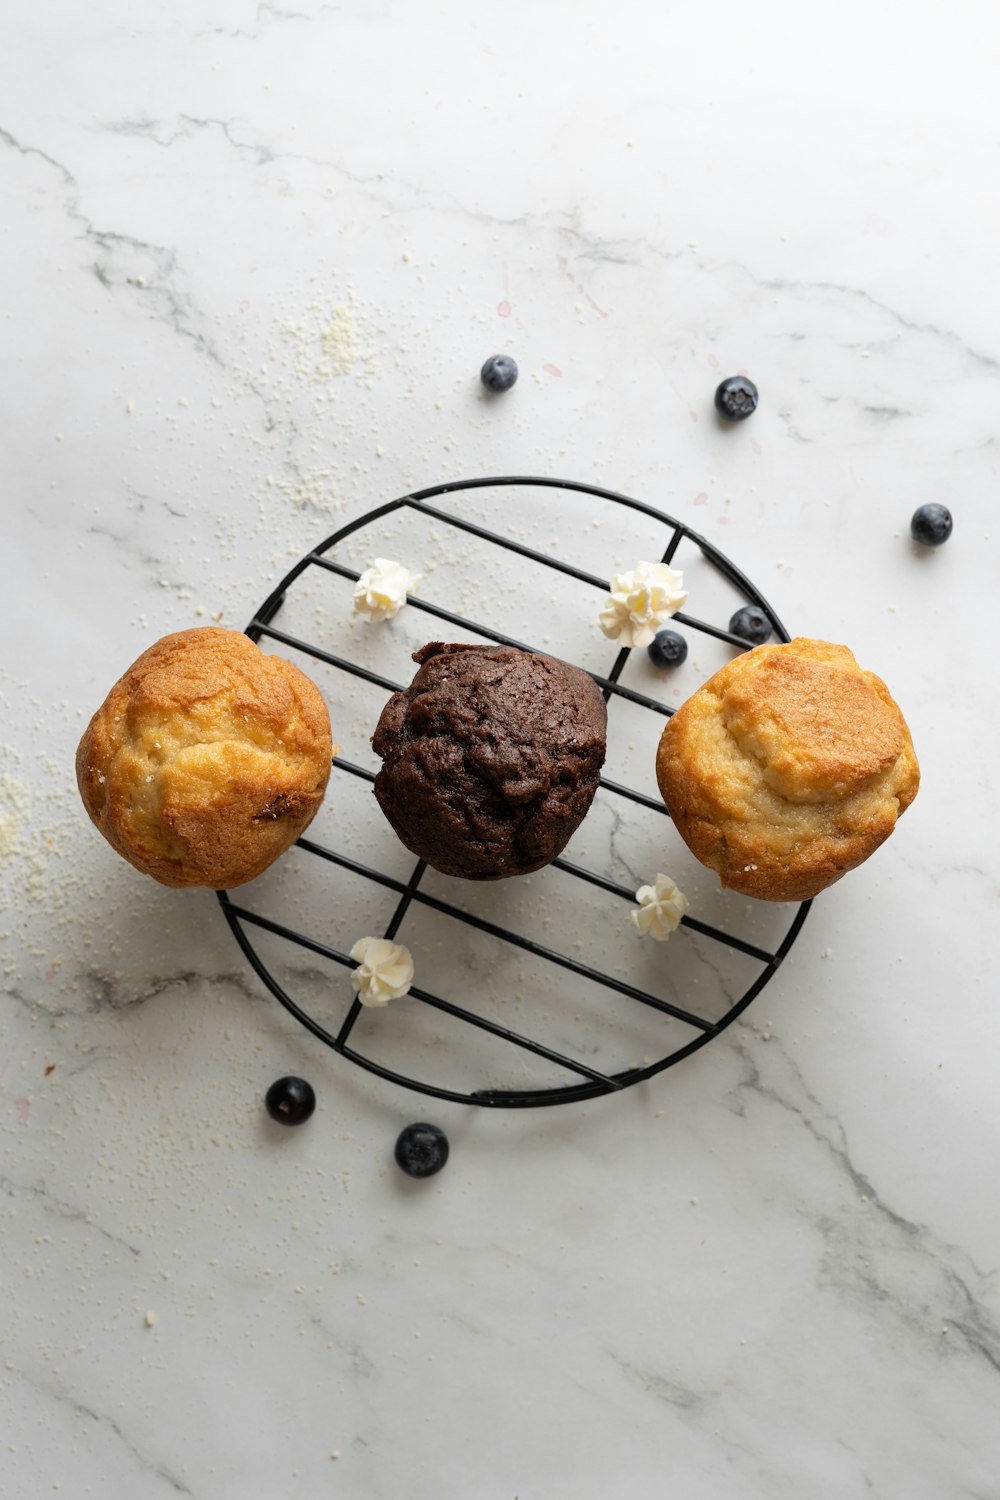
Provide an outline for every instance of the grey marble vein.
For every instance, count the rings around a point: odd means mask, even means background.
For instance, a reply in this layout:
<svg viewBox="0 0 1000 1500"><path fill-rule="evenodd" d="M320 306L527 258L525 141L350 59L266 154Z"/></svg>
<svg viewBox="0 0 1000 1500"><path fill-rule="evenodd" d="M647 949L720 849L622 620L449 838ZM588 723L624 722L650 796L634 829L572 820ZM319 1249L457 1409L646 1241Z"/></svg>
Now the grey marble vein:
<svg viewBox="0 0 1000 1500"><path fill-rule="evenodd" d="M126 286L142 299L142 304L151 315L191 343L217 366L222 367L221 357L202 327L204 320L190 295L179 287L180 269L175 251L118 231L98 228L81 208L81 191L76 177L66 166L44 151L24 143L11 132L0 126L0 142L23 157L40 159L58 175L64 207L69 219L79 226L84 240L94 253L91 270L98 282L109 291Z"/></svg>
<svg viewBox="0 0 1000 1500"><path fill-rule="evenodd" d="M331 1344L346 1357L352 1374L360 1380L368 1380L377 1374L377 1368L358 1340L345 1340L342 1333L334 1329L312 1309L307 1315L307 1323L319 1332L327 1343Z"/></svg>
<svg viewBox="0 0 1000 1500"><path fill-rule="evenodd" d="M144 116L102 122L98 128L105 133L148 140L164 149L173 146L178 140L189 139L199 131L218 132L238 155L263 166L275 160L275 153L266 146L247 142L238 138L232 121L219 118L203 118L181 113L171 124Z"/></svg>
<svg viewBox="0 0 1000 1500"><path fill-rule="evenodd" d="M44 1215L68 1222L84 1224L88 1229L114 1245L127 1250L138 1259L142 1253L139 1247L103 1228L87 1210L56 1197L41 1180L31 1183L19 1183L4 1175L0 1175L0 1192L10 1199L35 1202Z"/></svg>
<svg viewBox="0 0 1000 1500"><path fill-rule="evenodd" d="M941 327L935 323L908 318L896 308L876 297L864 288L830 281L760 276L746 264L731 267L746 275L754 284L767 291L790 293L807 298L830 297L856 303L873 310L901 330L927 337L951 346L971 364L991 375L1000 374L1000 357L973 346L954 330ZM876 340L866 342L865 347L871 349Z"/></svg>
<svg viewBox="0 0 1000 1500"><path fill-rule="evenodd" d="M765 1100L794 1116L848 1185L855 1201L863 1201L881 1231L889 1231L892 1239L886 1247L873 1240L863 1218L846 1231L831 1215L820 1213L817 1220L828 1241L827 1266L831 1278L847 1290L860 1288L865 1296L891 1307L896 1317L921 1338L931 1340L938 1353L942 1351L942 1324L959 1333L966 1348L994 1373L1000 1373L1000 1325L984 1301L996 1274L979 1272L965 1250L944 1241L927 1226L915 1222L896 1211L853 1160L842 1124L825 1109L809 1088L801 1072L779 1040L772 1036L767 1045L769 1059L780 1059L788 1077L785 1088L766 1082L747 1042L733 1035L731 1044L740 1057L745 1071L737 1089ZM913 1265L932 1278L926 1290L928 1303L914 1307L902 1267L891 1258L902 1253L913 1257ZM948 1343L947 1353L957 1354L957 1340ZM968 1282L978 1281L981 1290L974 1293Z"/></svg>
<svg viewBox="0 0 1000 1500"><path fill-rule="evenodd" d="M606 1351L629 1382L657 1400L681 1411L697 1411L712 1400L711 1394L698 1391L657 1371L639 1367L627 1361L612 1351Z"/></svg>
<svg viewBox="0 0 1000 1500"><path fill-rule="evenodd" d="M149 1477L166 1485L173 1493L191 1496L195 1493L174 1469L162 1461L152 1458L140 1450L113 1417L91 1405L74 1397L62 1383L53 1384L34 1377L22 1368L15 1371L19 1378L39 1395L109 1431Z"/></svg>

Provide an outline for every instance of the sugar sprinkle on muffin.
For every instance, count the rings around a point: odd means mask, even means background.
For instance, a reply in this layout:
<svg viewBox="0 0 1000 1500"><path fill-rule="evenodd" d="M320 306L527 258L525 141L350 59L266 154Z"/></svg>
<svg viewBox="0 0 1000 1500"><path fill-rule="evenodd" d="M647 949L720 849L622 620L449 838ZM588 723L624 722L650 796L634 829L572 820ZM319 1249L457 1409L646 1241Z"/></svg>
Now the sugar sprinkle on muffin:
<svg viewBox="0 0 1000 1500"><path fill-rule="evenodd" d="M783 645L764 645L734 659L688 699L668 722L661 737L656 760L657 784L679 833L696 857L719 874L723 886L763 899L787 902L811 898L868 858L893 831L898 817L911 804L919 785L919 768L906 722L882 680L861 669L848 647L800 638Z"/></svg>
<svg viewBox="0 0 1000 1500"><path fill-rule="evenodd" d="M218 889L241 885L263 872L304 830L322 803L334 751L326 705L316 685L293 664L264 653L243 633L209 627L169 634L145 651L117 682L85 731L77 752L77 778L83 802L93 822L115 850L138 869L170 887L205 886Z"/></svg>

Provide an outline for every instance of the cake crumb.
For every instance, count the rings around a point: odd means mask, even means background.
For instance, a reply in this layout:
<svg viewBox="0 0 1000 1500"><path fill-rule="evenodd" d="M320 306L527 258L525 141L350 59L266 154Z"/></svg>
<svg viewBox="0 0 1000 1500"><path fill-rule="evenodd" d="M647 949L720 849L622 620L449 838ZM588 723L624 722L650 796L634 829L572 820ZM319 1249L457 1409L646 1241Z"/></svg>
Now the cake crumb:
<svg viewBox="0 0 1000 1500"><path fill-rule="evenodd" d="M145 1324L147 1328L153 1328L157 1322L157 1316L156 1311L148 1310L145 1315Z"/></svg>

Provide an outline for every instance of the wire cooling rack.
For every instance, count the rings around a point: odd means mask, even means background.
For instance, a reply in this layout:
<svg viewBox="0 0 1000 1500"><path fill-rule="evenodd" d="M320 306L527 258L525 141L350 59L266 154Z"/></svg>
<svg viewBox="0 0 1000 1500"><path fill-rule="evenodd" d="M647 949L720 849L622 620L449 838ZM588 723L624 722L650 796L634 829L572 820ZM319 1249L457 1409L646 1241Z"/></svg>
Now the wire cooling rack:
<svg viewBox="0 0 1000 1500"><path fill-rule="evenodd" d="M543 1088L484 1088L463 1092L403 1074L366 1054L358 1043L363 1006L355 999L336 1033L329 1030L286 991L255 947L250 934L255 928L272 934L348 969L356 967L353 959L322 941L238 904L225 891L218 893L223 912L245 956L267 988L301 1024L333 1050L363 1068L408 1089L457 1102L492 1107L533 1107L579 1101L623 1090L662 1072L713 1040L743 1012L768 983L796 940L811 903L801 903L774 949L761 947L686 914L681 923L694 933L758 961L762 970L722 1016L713 1020L655 995L420 889L427 864L418 859L407 881L400 880L303 836L297 846L314 857L398 894L398 900L383 936L395 940L407 919L426 909L465 924L560 969L686 1024L696 1036L657 1060L615 1072L602 1072L584 1059L547 1046L442 996L414 986L407 1000L440 1012L557 1066L580 1081ZM668 540L661 560L669 564L683 538L696 545L704 556L746 599L764 609L780 641L791 637L758 589L711 543L679 521L638 500L588 484L549 478L511 476L466 480L432 487L397 498L345 525L295 564L256 612L245 633L256 642L265 639L296 650L392 693L404 686L274 625L288 592L307 570L320 569L356 582L360 573L325 554L352 534L405 507L607 594L610 582L432 503L441 497L484 488L512 486L574 492L613 502L654 519L668 530ZM410 594L407 606L481 638L527 651L540 649ZM664 718L674 712L669 706L619 682L630 652L620 649L605 676L591 673L607 700L616 695ZM634 905L634 891L559 857L553 867ZM601 777L603 791L642 806L652 816L668 816L662 803L629 786ZM746 641L709 622L679 611L672 619L688 628L746 650ZM373 783L375 774L336 755L333 772Z"/></svg>

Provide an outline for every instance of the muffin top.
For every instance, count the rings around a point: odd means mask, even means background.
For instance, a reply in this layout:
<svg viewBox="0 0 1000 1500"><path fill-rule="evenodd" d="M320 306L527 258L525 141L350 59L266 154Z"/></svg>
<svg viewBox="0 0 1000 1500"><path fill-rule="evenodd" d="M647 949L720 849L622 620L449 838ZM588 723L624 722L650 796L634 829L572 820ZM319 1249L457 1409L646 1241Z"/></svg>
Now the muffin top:
<svg viewBox="0 0 1000 1500"><path fill-rule="evenodd" d="M373 788L381 808L404 844L442 873L472 879L498 879L537 870L559 854L591 805L605 755L607 711L600 691L588 674L562 661L505 647L433 642L413 654L420 667L409 687L387 701L371 743L383 762Z"/></svg>
<svg viewBox="0 0 1000 1500"><path fill-rule="evenodd" d="M320 805L330 772L332 747L328 712L319 690L298 668L280 658L266 655L243 633L210 627L169 634L144 652L114 686L82 737L77 754L77 777L83 801L94 823L117 851L133 865L166 885L223 888L241 884L260 873L295 840Z"/></svg>
<svg viewBox="0 0 1000 1500"><path fill-rule="evenodd" d="M801 638L784 645L763 645L734 659L683 704L663 729L655 767L662 796L682 837L698 859L719 873L723 885L767 900L799 900L814 896L868 857L892 832L897 818L917 795L919 770L907 724L882 680L859 667L848 647Z"/></svg>

